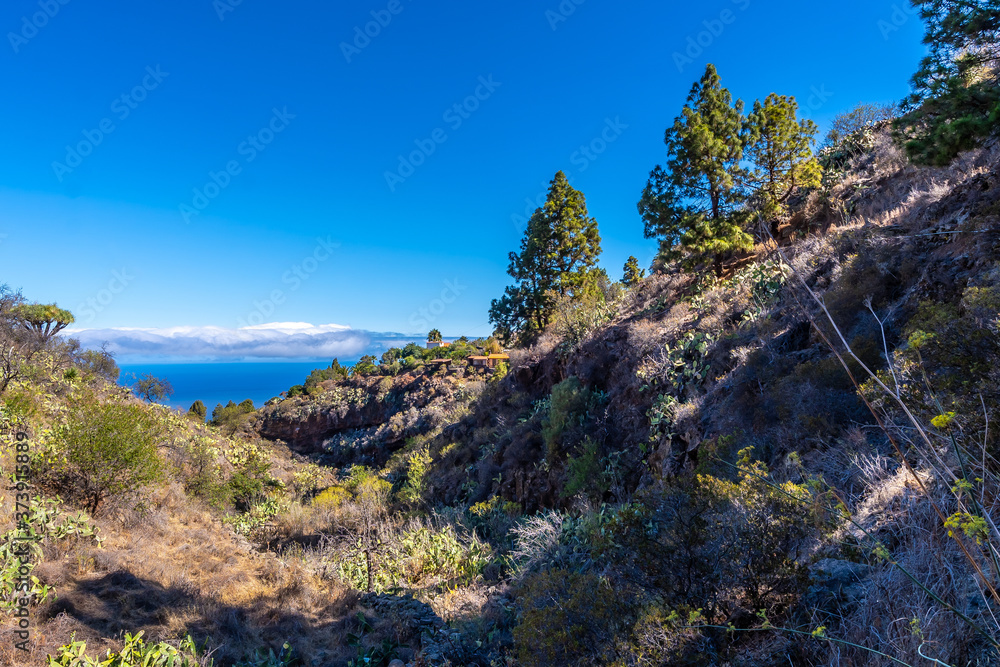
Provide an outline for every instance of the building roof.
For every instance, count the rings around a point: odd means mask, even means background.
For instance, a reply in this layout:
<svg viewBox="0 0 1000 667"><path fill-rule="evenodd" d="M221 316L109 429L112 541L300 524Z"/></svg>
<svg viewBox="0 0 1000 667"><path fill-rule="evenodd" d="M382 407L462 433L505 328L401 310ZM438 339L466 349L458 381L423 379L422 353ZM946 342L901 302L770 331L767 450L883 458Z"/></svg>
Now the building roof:
<svg viewBox="0 0 1000 667"><path fill-rule="evenodd" d="M492 359L509 360L509 355L505 354L490 354L488 358L488 359Z"/></svg>
<svg viewBox="0 0 1000 667"><path fill-rule="evenodd" d="M489 358L490 357L484 356L480 356L474 355L467 358L470 360L488 360Z"/></svg>

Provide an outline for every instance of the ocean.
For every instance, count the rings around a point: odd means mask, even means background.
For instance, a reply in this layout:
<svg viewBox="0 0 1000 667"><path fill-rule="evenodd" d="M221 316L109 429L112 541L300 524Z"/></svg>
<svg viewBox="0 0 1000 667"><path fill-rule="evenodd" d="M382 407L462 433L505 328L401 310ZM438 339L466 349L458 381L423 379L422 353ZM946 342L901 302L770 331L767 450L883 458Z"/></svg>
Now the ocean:
<svg viewBox="0 0 1000 667"><path fill-rule="evenodd" d="M171 407L186 410L198 399L205 404L210 415L217 404L226 404L231 400L237 403L249 398L257 407L294 385L303 383L313 369L329 367L329 361L297 361L293 362L256 363L252 362L145 364L122 364L119 383L126 386L133 381L133 375L138 376L148 373L170 382L175 393L163 402Z"/></svg>

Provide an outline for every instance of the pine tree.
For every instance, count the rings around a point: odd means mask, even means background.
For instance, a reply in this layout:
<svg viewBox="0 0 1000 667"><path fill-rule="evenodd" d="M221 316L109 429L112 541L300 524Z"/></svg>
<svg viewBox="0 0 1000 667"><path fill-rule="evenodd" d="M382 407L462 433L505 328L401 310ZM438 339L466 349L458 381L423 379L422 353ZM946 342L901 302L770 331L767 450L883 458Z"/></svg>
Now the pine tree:
<svg viewBox="0 0 1000 667"><path fill-rule="evenodd" d="M685 257L695 263L707 256L713 257L716 274L721 274L724 257L732 252L750 249L754 240L742 229L746 215L739 209L745 198L738 186L743 175L740 165L742 158L743 103L737 100L734 105L731 93L720 85L720 78L714 66L709 64L701 80L694 84L682 113L664 135L668 157L665 167L657 166L653 170L638 206L645 223L645 237L661 239L661 258L668 260Z"/></svg>
<svg viewBox="0 0 1000 667"><path fill-rule="evenodd" d="M645 270L640 268L637 258L633 256L630 256L623 267L623 273L624 273L622 282L627 286L632 286L636 284L645 277Z"/></svg>
<svg viewBox="0 0 1000 667"><path fill-rule="evenodd" d="M601 252L600 239L597 223L588 213L584 194L571 187L564 173L560 170L552 180L545 204L535 211L528 223L519 253L510 253L509 275L518 282L506 288L504 297L491 303L490 320L502 336L509 337L516 333L542 331L551 321L553 299L557 296L575 295L584 285Z"/></svg>
<svg viewBox="0 0 1000 667"><path fill-rule="evenodd" d="M776 236L778 219L785 209L785 204L797 187L817 187L821 182L822 170L812 151L818 129L811 120L797 120L797 103L794 97L779 96L773 93L762 102L756 101L746 123L745 156L753 168L747 174L746 184L755 191L754 199L762 216L771 222L771 233Z"/></svg>
<svg viewBox="0 0 1000 667"><path fill-rule="evenodd" d="M207 415L207 408L201 400L196 400L191 406L188 413L189 417L197 421L204 422Z"/></svg>
<svg viewBox="0 0 1000 667"><path fill-rule="evenodd" d="M1000 121L1000 5L994 0L912 0L926 24L925 42L930 50L912 80L913 93L905 102L907 113L896 122L896 138L905 144L908 156L916 163L944 166L962 151L974 148L982 139L995 131Z"/></svg>

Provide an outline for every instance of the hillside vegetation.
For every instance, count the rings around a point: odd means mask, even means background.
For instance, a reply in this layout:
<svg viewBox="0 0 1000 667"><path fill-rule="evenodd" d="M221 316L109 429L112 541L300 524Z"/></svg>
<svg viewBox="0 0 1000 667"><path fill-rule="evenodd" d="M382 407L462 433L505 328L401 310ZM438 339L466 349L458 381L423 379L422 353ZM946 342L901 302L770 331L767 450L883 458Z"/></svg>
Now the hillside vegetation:
<svg viewBox="0 0 1000 667"><path fill-rule="evenodd" d="M744 114L710 65L666 135L667 160L653 169L638 206L648 236L660 240L660 253L649 274L631 257L619 282L598 267L601 236L581 194L559 173L511 260L512 285L491 305L495 336L428 350L413 344L346 368L336 361L257 410L249 401L208 410L198 401L187 415L152 403L170 389L149 377L123 389L113 357L58 335L73 314L0 290L0 464L9 483L1 491L0 664L249 666L336 665L991 665L1000 664L1000 478L1000 143L996 137L998 12L987 3L921 2L931 50L906 109L862 105L838 118L822 149L814 152L816 126L798 118L794 99L772 94ZM504 351L487 370L467 360Z"/></svg>

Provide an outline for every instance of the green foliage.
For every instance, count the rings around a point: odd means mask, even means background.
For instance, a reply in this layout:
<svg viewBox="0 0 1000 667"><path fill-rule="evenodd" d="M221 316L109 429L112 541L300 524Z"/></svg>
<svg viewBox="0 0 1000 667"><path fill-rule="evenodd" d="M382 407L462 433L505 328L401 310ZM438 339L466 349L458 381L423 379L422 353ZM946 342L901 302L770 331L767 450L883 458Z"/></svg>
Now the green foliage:
<svg viewBox="0 0 1000 667"><path fill-rule="evenodd" d="M579 456L570 458L567 465L568 473L568 479L561 496L565 498L572 497L578 493L582 493L589 498L599 500L608 489L603 462L600 453L600 445L590 437L586 437L581 446L582 451Z"/></svg>
<svg viewBox="0 0 1000 667"><path fill-rule="evenodd" d="M271 462L269 454L256 443L238 441L233 443L226 453L226 457L234 469L228 483L232 498L240 508L249 509L253 500L257 498L263 493L265 486L275 486L276 482L270 475Z"/></svg>
<svg viewBox="0 0 1000 667"><path fill-rule="evenodd" d="M645 276L645 269L640 269L637 257L631 256L627 259L623 269L623 284L629 287L633 286L641 281Z"/></svg>
<svg viewBox="0 0 1000 667"><path fill-rule="evenodd" d="M365 355L351 368L351 377L359 376L363 377L378 374L378 369L376 365L376 357L372 355Z"/></svg>
<svg viewBox="0 0 1000 667"><path fill-rule="evenodd" d="M707 256L715 259L716 274L721 273L723 259L727 254L752 248L754 239L742 229L747 217L740 211L744 198L738 187L744 173L740 165L743 155L743 103L739 100L734 105L729 91L721 86L715 67L709 64L702 79L693 86L681 115L666 132L667 163L653 169L638 206L644 221L646 238L660 238L662 260L687 258L689 264L696 264Z"/></svg>
<svg viewBox="0 0 1000 667"><path fill-rule="evenodd" d="M779 96L772 93L761 103L758 99L747 118L744 155L752 167L748 174L747 184L756 191L755 200L764 219L772 221L772 234L777 232L776 219L785 212L785 204L797 188L817 187L821 180L821 167L811 151L819 128L810 120L797 120L798 105L794 97Z"/></svg>
<svg viewBox="0 0 1000 667"><path fill-rule="evenodd" d="M346 380L350 374L350 369L340 364L338 359L334 358L330 366L324 369L317 369L313 370L302 385L296 385L290 388L287 396L292 397L304 394L312 395L318 392L320 383L331 380L339 381Z"/></svg>
<svg viewBox="0 0 1000 667"><path fill-rule="evenodd" d="M168 381L157 378L151 374L147 373L135 379L131 387L136 396L145 400L150 403L159 402L173 394L173 390L172 386Z"/></svg>
<svg viewBox="0 0 1000 667"><path fill-rule="evenodd" d="M311 498L317 493L324 478L324 468L318 465L310 463L305 466L293 474L292 486L303 500Z"/></svg>
<svg viewBox="0 0 1000 667"><path fill-rule="evenodd" d="M19 304L9 309L9 316L13 317L21 326L28 330L36 333L47 340L74 322L75 318L70 311L58 308L57 304Z"/></svg>
<svg viewBox="0 0 1000 667"><path fill-rule="evenodd" d="M299 659L294 656L294 653L289 643L285 642L276 654L273 649L258 649L251 655L235 663L234 667L291 667L300 663Z"/></svg>
<svg viewBox="0 0 1000 667"><path fill-rule="evenodd" d="M556 460L561 449L563 432L572 424L579 421L586 413L591 393L583 387L579 379L574 376L567 379L554 386L552 390L548 413L543 424L542 434L547 447L547 458L551 463Z"/></svg>
<svg viewBox="0 0 1000 667"><path fill-rule="evenodd" d="M48 656L48 667L211 667L213 663L212 659L200 654L196 644L189 636L176 647L167 643L146 644L142 639L144 630L134 634L126 633L124 647L116 653L109 650L104 658L92 658L86 655L86 642L76 641L61 647L55 656Z"/></svg>
<svg viewBox="0 0 1000 667"><path fill-rule="evenodd" d="M275 499L262 496L249 500L247 510L235 515L227 515L222 521L229 526L237 533L245 536L251 536L264 527L280 510L280 503Z"/></svg>
<svg viewBox="0 0 1000 667"><path fill-rule="evenodd" d="M10 612L17 608L22 600L26 600L31 604L40 604L54 594L54 589L44 584L32 574L38 560L43 557L42 542L49 539L54 541L92 539L99 547L103 541L90 522L90 517L81 511L75 514L64 513L61 499L47 499L36 496L25 502L20 501L23 494L17 494L18 503L26 510L15 513L17 527L5 533L0 541L0 610Z"/></svg>
<svg viewBox="0 0 1000 667"><path fill-rule="evenodd" d="M920 164L946 165L961 152L975 147L984 138L994 134L1000 120L1000 86L998 82L1000 59L997 43L1000 26L1000 7L992 0L970 0L962 3L949 0L913 0L926 26L924 41L929 51L912 81L913 93L906 101L907 113L896 121L896 138L904 143L910 159Z"/></svg>
<svg viewBox="0 0 1000 667"><path fill-rule="evenodd" d="M228 482L219 463L220 450L216 446L215 442L207 438L198 437L185 442L185 453L190 466L185 482L185 492L205 500L211 505L219 509L227 507L232 499L233 491Z"/></svg>
<svg viewBox="0 0 1000 667"><path fill-rule="evenodd" d="M516 597L521 607L518 624L513 632L518 664L528 666L545 666L591 664L609 664L609 660L600 658L601 650L609 648L617 626L623 620L623 599L621 593L593 573L581 573L563 569L551 569L529 576L518 588Z"/></svg>
<svg viewBox="0 0 1000 667"><path fill-rule="evenodd" d="M443 340L441 332L437 329L432 329L429 333L427 338L428 342L440 342Z"/></svg>
<svg viewBox="0 0 1000 667"><path fill-rule="evenodd" d="M386 667L398 654L399 645L394 639L386 638L380 643L364 649L364 637L371 633L374 629L365 617L363 613L359 612L356 617L360 630L356 633L349 633L347 637L348 645L357 649L356 657L348 661L348 667Z"/></svg>
<svg viewBox="0 0 1000 667"><path fill-rule="evenodd" d="M544 330L552 319L554 296L576 295L583 286L590 272L595 266L601 252L600 237L596 221L588 213L584 195L571 187L564 173L560 170L551 182L546 203L534 213L528 223L519 253L510 253L509 275L517 281L515 285L507 287L503 297L491 303L490 320L501 337L508 339L518 334Z"/></svg>
<svg viewBox="0 0 1000 667"><path fill-rule="evenodd" d="M579 345L585 341L589 334L613 319L617 314L617 301L621 291L621 285L610 281L605 271L598 269L591 271L581 290L576 294L555 297L552 328L564 338L559 349L560 355L564 358L575 352Z"/></svg>
<svg viewBox="0 0 1000 667"><path fill-rule="evenodd" d="M427 489L427 475L430 470L432 459L430 453L424 448L409 455L407 459L407 471L406 482L400 492L400 497L404 502L417 503L422 502L424 494Z"/></svg>
<svg viewBox="0 0 1000 667"><path fill-rule="evenodd" d="M200 400L196 400L191 406L188 412L188 416L196 421L203 423L207 416L207 409L204 403Z"/></svg>
<svg viewBox="0 0 1000 667"><path fill-rule="evenodd" d="M230 435L236 432L240 425L246 421L246 416L254 413L256 409L251 399L247 399L238 404L230 400L226 406L219 404L213 409L212 416L210 423L214 426L219 427L225 433Z"/></svg>
<svg viewBox="0 0 1000 667"><path fill-rule="evenodd" d="M134 493L162 478L163 466L157 447L164 434L163 426L149 410L131 403L100 403L89 399L76 409L69 423L55 433L55 444L65 457L65 472L73 482L71 487L83 497L92 513L96 512L104 500L111 496L120 496Z"/></svg>
<svg viewBox="0 0 1000 667"><path fill-rule="evenodd" d="M110 382L117 382L120 375L120 370L114 359L113 355L105 349L99 350L86 350L79 355L78 362L85 372L93 374Z"/></svg>

